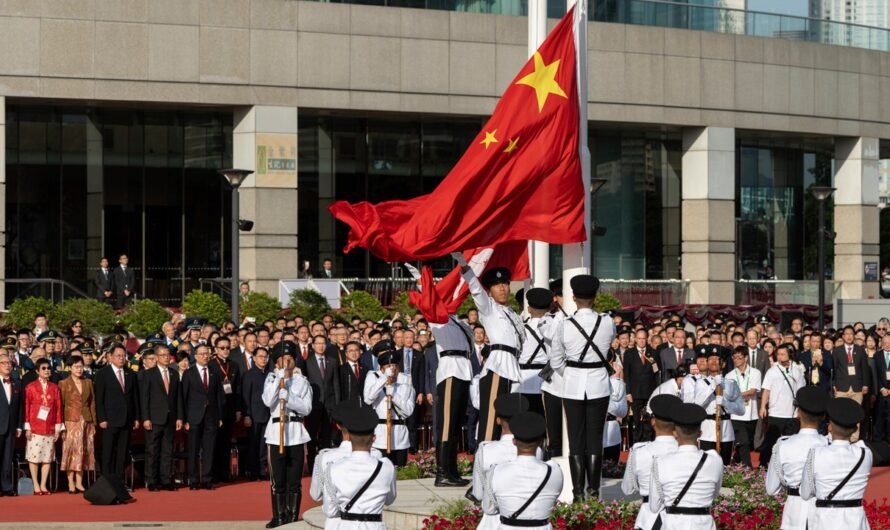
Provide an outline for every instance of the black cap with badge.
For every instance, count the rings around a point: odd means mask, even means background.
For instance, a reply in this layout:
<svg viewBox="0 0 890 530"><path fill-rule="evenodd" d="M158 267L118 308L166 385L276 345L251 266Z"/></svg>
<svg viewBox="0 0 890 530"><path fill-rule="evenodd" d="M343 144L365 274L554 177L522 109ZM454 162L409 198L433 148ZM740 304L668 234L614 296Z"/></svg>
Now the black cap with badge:
<svg viewBox="0 0 890 530"><path fill-rule="evenodd" d="M527 292L525 297L529 307L540 310L548 310L553 302L553 293L549 289L539 288L532 288Z"/></svg>
<svg viewBox="0 0 890 530"><path fill-rule="evenodd" d="M351 435L365 435L372 434L375 430L378 423L378 418L376 413L372 408L365 406L358 406L342 410L339 418L341 423Z"/></svg>
<svg viewBox="0 0 890 530"><path fill-rule="evenodd" d="M691 403L683 403L680 405L675 407L670 415L675 424L686 427L696 426L700 426L701 423L707 416L705 409L698 405Z"/></svg>
<svg viewBox="0 0 890 530"><path fill-rule="evenodd" d="M302 361L302 357L298 352L296 344L291 341L281 341L272 348L270 362L274 366L281 357L289 356L295 359L299 356Z"/></svg>
<svg viewBox="0 0 890 530"><path fill-rule="evenodd" d="M509 422L510 429L515 439L521 442L531 443L540 441L546 437L546 420L542 415L535 412L522 412L512 417Z"/></svg>
<svg viewBox="0 0 890 530"><path fill-rule="evenodd" d="M825 390L817 386L805 386L798 390L796 396L796 402L798 407L803 411L809 414L820 416L825 414L829 400L829 395Z"/></svg>
<svg viewBox="0 0 890 530"><path fill-rule="evenodd" d="M827 413L830 421L842 427L853 428L857 426L864 418L864 411L861 405L849 398L834 398L828 402L827 409Z"/></svg>
<svg viewBox="0 0 890 530"><path fill-rule="evenodd" d="M508 420L515 416L528 410L529 404L527 398L517 393L507 393L500 396L494 401L494 406L496 417Z"/></svg>
<svg viewBox="0 0 890 530"><path fill-rule="evenodd" d="M652 411L652 415L658 419L665 421L673 421L672 413L675 409L683 404L682 400L676 396L668 394L660 394L651 398L648 405Z"/></svg>
<svg viewBox="0 0 890 530"><path fill-rule="evenodd" d="M511 281L511 274L508 268L502 267L496 267L485 271L480 278L481 283L486 289L498 284L509 284Z"/></svg>
<svg viewBox="0 0 890 530"><path fill-rule="evenodd" d="M11 350L16 350L18 346L17 337L10 335L4 339L0 344L0 348Z"/></svg>
<svg viewBox="0 0 890 530"><path fill-rule="evenodd" d="M596 297L600 283L598 279L594 276L586 274L571 277L570 284L574 297L582 299L593 299Z"/></svg>

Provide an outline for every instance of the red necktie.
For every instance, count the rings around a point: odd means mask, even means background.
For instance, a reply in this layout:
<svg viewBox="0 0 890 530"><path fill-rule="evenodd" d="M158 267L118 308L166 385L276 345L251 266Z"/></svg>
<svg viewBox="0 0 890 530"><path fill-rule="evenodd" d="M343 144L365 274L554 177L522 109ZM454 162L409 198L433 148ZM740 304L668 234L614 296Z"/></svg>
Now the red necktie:
<svg viewBox="0 0 890 530"><path fill-rule="evenodd" d="M645 353L642 349L640 357L642 366L645 366L646 362L645 357Z"/></svg>
<svg viewBox="0 0 890 530"><path fill-rule="evenodd" d="M308 356L308 349L306 345L302 346L302 356L304 360L306 360Z"/></svg>
<svg viewBox="0 0 890 530"><path fill-rule="evenodd" d="M120 385L123 392L125 392L125 385L123 373L122 369L117 370L118 376L118 380Z"/></svg>
<svg viewBox="0 0 890 530"><path fill-rule="evenodd" d="M682 350L678 349L677 350L677 363L678 367L682 366L683 362L682 363L683 358L682 355Z"/></svg>
<svg viewBox="0 0 890 530"><path fill-rule="evenodd" d="M848 364L852 364L853 363L852 348L853 347L847 347L848 360Z"/></svg>
<svg viewBox="0 0 890 530"><path fill-rule="evenodd" d="M169 394L169 389L168 370L165 368L163 368L162 371L163 380L165 389L165 393Z"/></svg>
<svg viewBox="0 0 890 530"><path fill-rule="evenodd" d="M206 367L202 369L202 381L205 392L208 390L208 386L207 371Z"/></svg>
<svg viewBox="0 0 890 530"><path fill-rule="evenodd" d="M360 380L360 368L357 362L355 365L354 363L354 371L356 379L356 380Z"/></svg>
<svg viewBox="0 0 890 530"><path fill-rule="evenodd" d="M10 384L11 382L12 381L8 378L4 378L2 382L4 383L2 384Z"/></svg>

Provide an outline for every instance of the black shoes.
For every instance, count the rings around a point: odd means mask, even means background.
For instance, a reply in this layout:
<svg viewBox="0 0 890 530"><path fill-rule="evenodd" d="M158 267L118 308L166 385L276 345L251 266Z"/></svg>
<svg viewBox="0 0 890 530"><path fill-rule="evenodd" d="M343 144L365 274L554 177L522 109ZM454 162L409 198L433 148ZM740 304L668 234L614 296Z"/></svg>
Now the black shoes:
<svg viewBox="0 0 890 530"><path fill-rule="evenodd" d="M569 467L572 483L573 502L577 502L584 499L584 483L586 476L586 459L585 455L569 455Z"/></svg>

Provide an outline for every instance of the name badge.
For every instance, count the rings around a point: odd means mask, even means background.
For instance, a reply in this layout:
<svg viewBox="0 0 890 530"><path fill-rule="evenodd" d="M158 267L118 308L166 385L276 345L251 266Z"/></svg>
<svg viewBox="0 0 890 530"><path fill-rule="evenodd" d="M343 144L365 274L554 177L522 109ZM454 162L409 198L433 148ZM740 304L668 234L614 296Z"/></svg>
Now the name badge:
<svg viewBox="0 0 890 530"><path fill-rule="evenodd" d="M656 375L659 371L657 364L653 363L651 365L653 373L656 373Z"/></svg>
<svg viewBox="0 0 890 530"><path fill-rule="evenodd" d="M849 366L847 367L848 375L850 376L854 376L856 375L856 371L855 366Z"/></svg>
<svg viewBox="0 0 890 530"><path fill-rule="evenodd" d="M885 379L889 381L890 381L890 370L887 370L885 374Z"/></svg>
<svg viewBox="0 0 890 530"><path fill-rule="evenodd" d="M232 394L232 387L230 383L227 382L223 384L223 389L225 394Z"/></svg>
<svg viewBox="0 0 890 530"><path fill-rule="evenodd" d="M37 418L42 421L46 421L47 420L49 415L50 409L48 406L41 406L38 411Z"/></svg>

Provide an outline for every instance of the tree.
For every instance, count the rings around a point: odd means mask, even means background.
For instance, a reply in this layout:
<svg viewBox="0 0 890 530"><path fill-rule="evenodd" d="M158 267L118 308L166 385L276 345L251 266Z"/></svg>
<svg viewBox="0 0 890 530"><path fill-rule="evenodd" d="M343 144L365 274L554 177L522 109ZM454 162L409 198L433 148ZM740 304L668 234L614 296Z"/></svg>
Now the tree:
<svg viewBox="0 0 890 530"><path fill-rule="evenodd" d="M218 294L210 292L201 291L196 289L187 294L182 303L182 310L186 315L195 317L200 316L206 318L208 322L216 325L220 325L230 317L230 312L229 308Z"/></svg>
<svg viewBox="0 0 890 530"><path fill-rule="evenodd" d="M65 329L75 320L80 320L83 325L83 334L94 333L106 334L112 332L117 322L117 316L112 308L107 304L91 298L70 298L52 308L49 314L49 319L52 326L58 329Z"/></svg>
<svg viewBox="0 0 890 530"><path fill-rule="evenodd" d="M268 320L274 320L280 316L282 309L281 305L277 298L274 298L266 293L259 291L255 291L250 293L247 297L241 295L239 305L241 321L247 317L254 317L258 323Z"/></svg>
<svg viewBox="0 0 890 530"><path fill-rule="evenodd" d="M312 289L298 289L291 292L288 309L291 316L299 316L308 321L321 319L324 314L331 313L332 310L324 295L317 291Z"/></svg>
<svg viewBox="0 0 890 530"><path fill-rule="evenodd" d="M53 302L45 297L30 297L17 299L9 306L8 311L4 318L6 324L10 325L18 329L32 329L34 326L34 319L38 313L42 313L48 316L53 307Z"/></svg>
<svg viewBox="0 0 890 530"><path fill-rule="evenodd" d="M121 321L126 327L128 331L140 337L145 337L160 330L163 324L171 318L170 313L163 307L155 301L148 299L140 299L133 302L125 309L121 315Z"/></svg>
<svg viewBox="0 0 890 530"><path fill-rule="evenodd" d="M380 321L387 315L387 311L383 307L380 301L372 295L364 291L355 290L341 298L341 306L339 311L342 316L348 320L356 316L364 320Z"/></svg>

